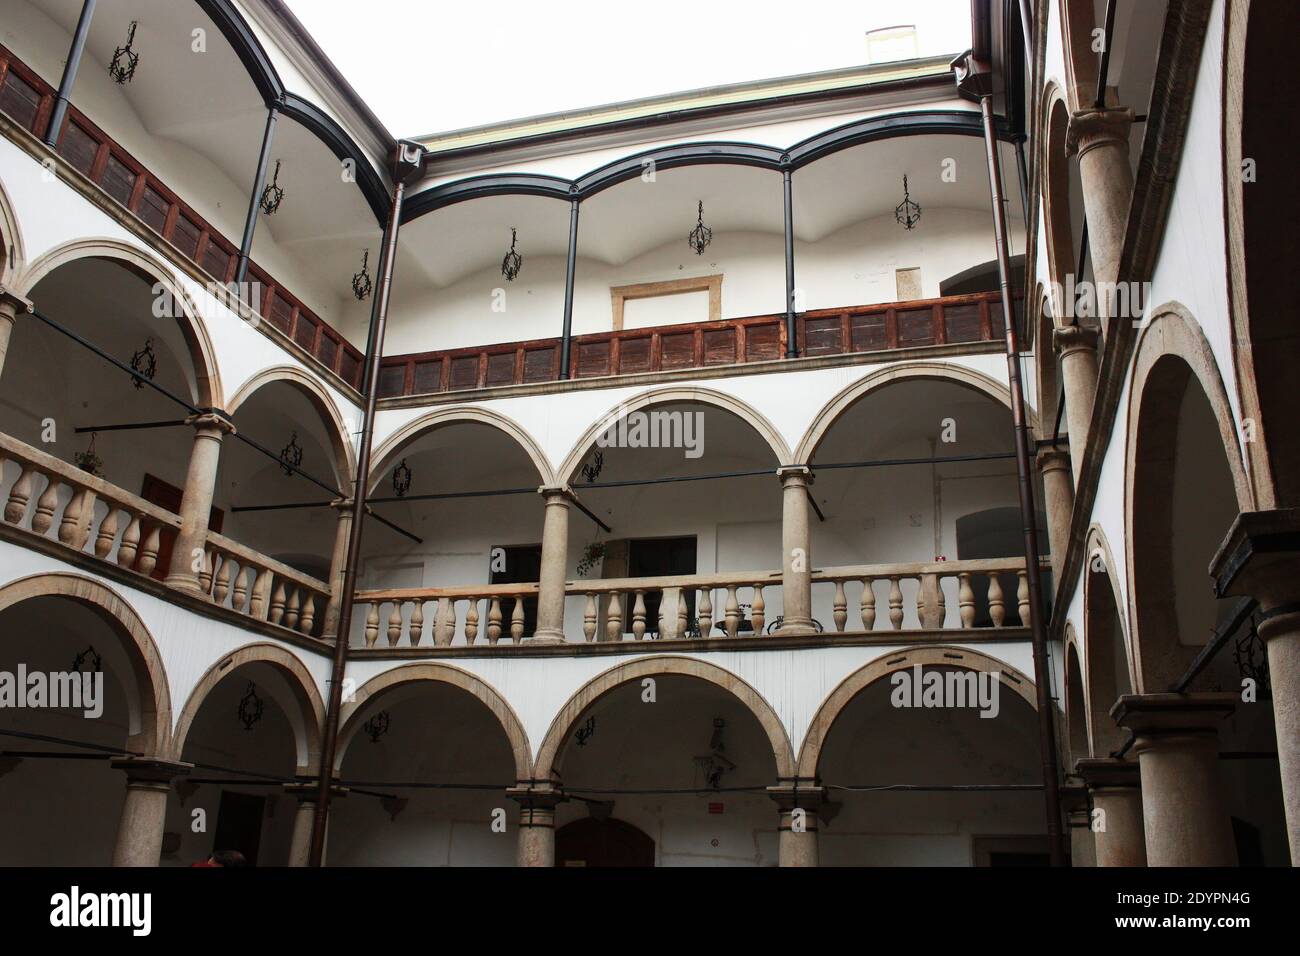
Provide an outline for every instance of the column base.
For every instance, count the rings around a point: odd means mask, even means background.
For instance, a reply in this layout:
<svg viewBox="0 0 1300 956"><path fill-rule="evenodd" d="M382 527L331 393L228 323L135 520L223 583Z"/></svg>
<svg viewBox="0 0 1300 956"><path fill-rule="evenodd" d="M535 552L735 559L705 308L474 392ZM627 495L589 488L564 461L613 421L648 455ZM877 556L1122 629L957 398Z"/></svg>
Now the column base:
<svg viewBox="0 0 1300 956"><path fill-rule="evenodd" d="M533 635L524 637L520 643L524 645L558 645L568 643L563 631L548 629L540 629Z"/></svg>
<svg viewBox="0 0 1300 956"><path fill-rule="evenodd" d="M1101 813L1089 823L1093 830L1096 865L1102 867L1141 867L1147 865L1139 765L1133 761L1108 758L1090 758L1077 761L1074 772L1084 780L1092 799L1092 809Z"/></svg>

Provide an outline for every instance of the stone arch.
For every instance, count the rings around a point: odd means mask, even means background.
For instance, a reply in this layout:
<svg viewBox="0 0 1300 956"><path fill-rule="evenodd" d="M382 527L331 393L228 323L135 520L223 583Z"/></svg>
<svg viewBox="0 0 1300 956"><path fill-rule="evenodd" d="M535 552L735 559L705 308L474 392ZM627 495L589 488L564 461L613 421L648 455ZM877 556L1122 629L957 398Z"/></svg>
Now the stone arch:
<svg viewBox="0 0 1300 956"><path fill-rule="evenodd" d="M24 274L26 260L23 236L14 208L3 183L0 181L0 254L0 289L12 285L15 278Z"/></svg>
<svg viewBox="0 0 1300 956"><path fill-rule="evenodd" d="M404 425L377 447L374 453L370 479L372 483L384 474L402 448L422 435L439 427L457 423L474 423L483 424L501 431L516 442L532 461L538 473L541 487L555 485L555 478L548 458L530 434L516 422L508 417L490 409L466 406L455 406L432 411Z"/></svg>
<svg viewBox="0 0 1300 956"><path fill-rule="evenodd" d="M1103 756L1119 745L1124 734L1110 719L1109 711L1125 687L1129 693L1137 686L1134 676L1134 659L1126 603L1120 584L1119 572L1104 531L1095 523L1088 531L1086 542L1087 563L1084 571L1083 654L1089 737L1094 755ZM1118 657L1123 669L1122 673L1116 671Z"/></svg>
<svg viewBox="0 0 1300 956"><path fill-rule="evenodd" d="M112 238L92 237L75 240L48 250L30 264L14 285L15 293L31 299L31 292L41 280L60 267L81 259L96 258L112 260L141 276L152 284L161 285L178 307L179 315L174 319L185 342L194 371L197 394L195 404L201 407L221 407L224 395L215 350L195 302L171 269L160 260L138 247Z"/></svg>
<svg viewBox="0 0 1300 956"><path fill-rule="evenodd" d="M811 460L822 440L835 422L859 400L890 383L914 379L927 379L950 382L982 392L1009 409L1011 395L1006 387L988 376L956 364L940 362L909 362L879 369L844 388L819 411L795 451L795 462L805 463ZM1031 428L1037 428L1037 416L1027 408Z"/></svg>
<svg viewBox="0 0 1300 956"><path fill-rule="evenodd" d="M776 458L778 465L792 463L788 445L778 430L765 415L743 400L716 390L691 386L666 386L649 390L626 399L608 411L589 427L575 444L556 473L559 479L566 482L572 478L598 436L628 414L651 406L675 403L694 403L712 406L731 413L753 428L764 440Z"/></svg>
<svg viewBox="0 0 1300 956"><path fill-rule="evenodd" d="M0 611L31 599L51 596L64 597L89 609L105 622L118 638L132 667L125 689L129 710L128 750L150 756L163 755L167 750L171 726L171 704L168 678L157 644L136 611L118 594L97 580L70 573L35 574L0 587Z"/></svg>
<svg viewBox="0 0 1300 956"><path fill-rule="evenodd" d="M475 697L493 713L509 741L515 763L517 779L526 780L531 774L532 763L530 746L525 729L515 712L504 698L492 687L476 675L457 667L442 662L424 662L395 667L369 680L357 690L353 701L345 705L340 716L339 745L337 749L336 769L341 766L349 745L360 726L360 717L368 702L395 688L424 681L439 682L459 688Z"/></svg>
<svg viewBox="0 0 1300 956"><path fill-rule="evenodd" d="M1064 706L1066 732L1063 736L1062 747L1066 772L1070 772L1077 760L1091 755L1091 751L1086 688L1078 638L1072 623L1067 623L1065 631Z"/></svg>
<svg viewBox="0 0 1300 956"><path fill-rule="evenodd" d="M1052 437L1060 404L1060 369L1052 338L1056 321L1049 291L1039 283L1033 301L1036 305L1036 329L1034 342L1036 375L1036 407L1040 429L1036 434L1041 439L1047 440Z"/></svg>
<svg viewBox="0 0 1300 956"><path fill-rule="evenodd" d="M692 677L708 682L732 694L753 714L766 734L772 747L778 777L787 778L793 776L795 765L794 752L784 725L772 706L749 684L731 672L710 663L693 658L657 655L617 665L593 678L568 699L553 720L538 751L533 773L535 779L549 779L555 772L554 765L574 725L588 707L616 688L642 678L674 675Z"/></svg>
<svg viewBox="0 0 1300 956"><path fill-rule="evenodd" d="M1097 56L1092 47L1092 31L1100 27L1095 18L1094 0L1060 0L1059 6L1062 46L1070 106L1074 109L1080 109L1091 103L1096 95Z"/></svg>
<svg viewBox="0 0 1300 956"><path fill-rule="evenodd" d="M211 692L222 680L241 666L254 663L269 664L281 679L280 685L267 688L283 709L292 729L296 748L296 774L309 775L319 772L321 748L321 729L324 723L325 709L319 690L311 673L297 656L279 645L261 642L244 646L225 656L208 668L191 693L178 719L171 741L171 759L181 760L193 721Z"/></svg>
<svg viewBox="0 0 1300 956"><path fill-rule="evenodd" d="M346 426L336 404L319 380L299 367L282 365L263 370L244 383L234 394L226 411L231 416L260 389L275 382L285 382L303 394L318 412L326 429L334 459L335 474L342 491L346 494L355 478L356 469L355 452Z"/></svg>
<svg viewBox="0 0 1300 956"><path fill-rule="evenodd" d="M918 664L925 666L953 666L978 671L997 671L1003 685L1022 698L1036 712L1037 706L1033 683L1029 677L1002 661L970 648L951 645L923 646L883 654L847 676L824 700L810 723L801 748L798 761L798 779L815 779L824 744L835 721L847 705L865 688L899 670L910 668Z"/></svg>
<svg viewBox="0 0 1300 956"><path fill-rule="evenodd" d="M1178 634L1172 582L1173 489L1177 428L1183 397L1192 385L1200 391L1214 416L1238 511L1251 510L1251 494L1231 405L1211 349L1196 319L1179 303L1168 303L1152 311L1153 318L1140 334L1133 361L1127 421L1125 512L1128 605L1137 693L1152 693L1167 690L1151 681L1171 676L1163 671L1176 664L1169 661L1157 668L1154 648Z"/></svg>
<svg viewBox="0 0 1300 956"><path fill-rule="evenodd" d="M1043 223L1048 259L1049 280L1059 289L1063 287L1066 275L1075 272L1077 265L1074 242L1074 228L1070 204L1070 158L1067 151L1067 139L1070 109L1064 92L1053 82L1045 86L1042 126L1044 132L1042 152L1040 159L1042 171ZM1053 302L1053 313L1059 317L1063 310L1063 303Z"/></svg>

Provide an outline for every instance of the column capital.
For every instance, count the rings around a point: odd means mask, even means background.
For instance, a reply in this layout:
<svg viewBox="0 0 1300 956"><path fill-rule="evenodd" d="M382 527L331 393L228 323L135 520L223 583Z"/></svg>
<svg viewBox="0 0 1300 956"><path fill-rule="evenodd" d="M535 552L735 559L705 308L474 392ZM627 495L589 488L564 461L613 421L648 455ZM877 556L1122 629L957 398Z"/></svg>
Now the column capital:
<svg viewBox="0 0 1300 956"><path fill-rule="evenodd" d="M520 781L514 786L506 789L507 797L519 803L525 812L525 820L520 823L524 826L552 825L554 809L562 802L567 802L568 797L550 782L538 782ZM549 821L543 819L543 815L550 815Z"/></svg>
<svg viewBox="0 0 1300 956"><path fill-rule="evenodd" d="M1060 471L1069 472L1071 464L1071 458L1068 450L1057 446L1048 445L1039 448L1036 454L1036 461L1040 472Z"/></svg>
<svg viewBox="0 0 1300 956"><path fill-rule="evenodd" d="M194 767L193 763L173 762L151 757L128 757L111 760L110 766L127 774L127 786L169 789L173 780L189 774Z"/></svg>
<svg viewBox="0 0 1300 956"><path fill-rule="evenodd" d="M197 430L195 431L216 430L220 435L233 434L236 430L235 426L226 413L218 409L208 409L197 414L189 415L184 422Z"/></svg>
<svg viewBox="0 0 1300 956"><path fill-rule="evenodd" d="M783 813L788 813L797 808L813 813L818 812L827 800L828 795L826 789L810 778L804 786L802 781L786 782L765 788L768 795Z"/></svg>
<svg viewBox="0 0 1300 956"><path fill-rule="evenodd" d="M565 484L560 485L548 486L541 486L537 488L538 493L546 499L548 504L552 502L568 504L569 502L576 501L576 495L571 486Z"/></svg>
<svg viewBox="0 0 1300 956"><path fill-rule="evenodd" d="M319 781L313 780L299 780L282 785L283 791L288 795L296 797L300 803L313 803L316 799L319 789ZM346 798L350 792L350 788L332 783L330 788L331 800Z"/></svg>
<svg viewBox="0 0 1300 956"><path fill-rule="evenodd" d="M779 466L776 471L776 475L783 485L800 484L810 487L814 482L814 475L811 467L804 464Z"/></svg>
<svg viewBox="0 0 1300 956"><path fill-rule="evenodd" d="M1110 714L1120 726L1133 730L1139 739L1136 747L1141 748L1143 738L1181 735L1216 734L1223 719L1235 712L1238 696L1232 693L1158 693L1142 695L1122 695L1111 709Z"/></svg>
<svg viewBox="0 0 1300 956"><path fill-rule="evenodd" d="M1127 150L1130 130L1135 119L1134 111L1127 107L1086 108L1072 112L1068 123L1066 141L1067 154L1081 156L1091 149L1109 143L1121 145Z"/></svg>
<svg viewBox="0 0 1300 956"><path fill-rule="evenodd" d="M1210 569L1218 597L1250 596L1259 602L1267 618L1300 613L1300 579L1295 570L1300 559L1300 509L1241 512L1234 521L1211 564ZM1261 638L1268 629L1266 624L1261 626Z"/></svg>
<svg viewBox="0 0 1300 956"><path fill-rule="evenodd" d="M1138 762L1111 758L1084 758L1076 761L1074 773L1081 778L1089 791L1116 788L1140 788L1140 770Z"/></svg>
<svg viewBox="0 0 1300 956"><path fill-rule="evenodd" d="M330 501L329 506L340 514L346 514L350 516L355 512L355 500L352 498L338 498Z"/></svg>
<svg viewBox="0 0 1300 956"><path fill-rule="evenodd" d="M32 313L35 305L29 300L14 293L5 286L0 285L0 316L9 317L22 313Z"/></svg>
<svg viewBox="0 0 1300 956"><path fill-rule="evenodd" d="M1052 334L1052 344L1055 351L1063 356L1075 351L1086 349L1095 352L1100 335L1099 330L1079 325L1069 325L1056 328Z"/></svg>

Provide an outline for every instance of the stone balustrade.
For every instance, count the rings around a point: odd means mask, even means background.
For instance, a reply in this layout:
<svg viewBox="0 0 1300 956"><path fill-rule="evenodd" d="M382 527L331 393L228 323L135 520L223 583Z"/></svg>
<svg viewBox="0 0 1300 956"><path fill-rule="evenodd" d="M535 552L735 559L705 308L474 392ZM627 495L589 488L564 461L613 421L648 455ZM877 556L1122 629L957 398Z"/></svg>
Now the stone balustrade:
<svg viewBox="0 0 1300 956"><path fill-rule="evenodd" d="M308 636L319 636L331 590L326 583L266 557L219 534L208 532L203 569L200 573L200 586L215 604L297 631Z"/></svg>
<svg viewBox="0 0 1300 956"><path fill-rule="evenodd" d="M383 630L388 647L450 646L460 637L463 644L485 643L496 646L504 636L518 645L525 637L525 599L537 596L539 586L534 583L426 589L357 591L354 606L365 614L364 643L367 648L375 647ZM430 637L424 638L426 626Z"/></svg>

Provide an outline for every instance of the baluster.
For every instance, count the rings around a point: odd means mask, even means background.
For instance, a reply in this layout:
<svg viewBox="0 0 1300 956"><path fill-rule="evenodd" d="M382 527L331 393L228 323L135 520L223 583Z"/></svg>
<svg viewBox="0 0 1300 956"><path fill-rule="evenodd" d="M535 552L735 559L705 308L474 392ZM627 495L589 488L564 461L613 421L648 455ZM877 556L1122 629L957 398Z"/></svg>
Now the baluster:
<svg viewBox="0 0 1300 956"><path fill-rule="evenodd" d="M467 645L474 645L478 634L479 613L478 606L479 597L470 598L466 616L464 629Z"/></svg>
<svg viewBox="0 0 1300 956"><path fill-rule="evenodd" d="M272 597L270 611L268 619L272 624L279 624L284 615L286 599L286 586L284 580L280 579L276 584ZM377 605L375 609L377 611Z"/></svg>
<svg viewBox="0 0 1300 956"><path fill-rule="evenodd" d="M833 616L837 633L843 633L847 620L847 602L843 580L836 580L833 607Z"/></svg>
<svg viewBox="0 0 1300 956"><path fill-rule="evenodd" d="M232 604L232 608L241 612L245 612L249 589L255 582L255 572L251 567L243 566L235 577Z"/></svg>
<svg viewBox="0 0 1300 956"><path fill-rule="evenodd" d="M118 509L108 502L108 509L104 518L101 522L97 533L94 548L94 552L97 558L105 559L114 544L119 525L118 520Z"/></svg>
<svg viewBox="0 0 1300 956"><path fill-rule="evenodd" d="M873 632L876 618L876 601L873 586L873 579L866 578L862 580L863 588L860 600L860 615L864 631Z"/></svg>
<svg viewBox="0 0 1300 956"><path fill-rule="evenodd" d="M35 477L38 472L32 466L24 466L19 478L11 488L4 511L5 521L11 524L18 524L25 516L33 488Z"/></svg>
<svg viewBox="0 0 1300 956"><path fill-rule="evenodd" d="M141 535L141 525L139 516L129 512L130 519L118 550L117 562L120 567L131 568L138 552L138 547Z"/></svg>
<svg viewBox="0 0 1300 956"><path fill-rule="evenodd" d="M392 610L388 619L387 632L387 639L389 647L396 647L400 639L402 628L402 602L399 600L394 600L392 606Z"/></svg>
<svg viewBox="0 0 1300 956"><path fill-rule="evenodd" d="M489 645L496 645L500 639L502 632L502 612L500 599L499 595L493 595L489 606L487 634Z"/></svg>
<svg viewBox="0 0 1300 956"><path fill-rule="evenodd" d="M974 592L970 584L970 572L961 572L959 576L959 603L961 624L963 629L973 628L976 615Z"/></svg>
<svg viewBox="0 0 1300 956"><path fill-rule="evenodd" d="M423 615L424 601L417 598L414 602L408 628L408 639L411 647L419 646L422 639L423 628L424 624Z"/></svg>
<svg viewBox="0 0 1300 956"><path fill-rule="evenodd" d="M1026 627L1030 626L1030 608L1028 578L1026 569L1018 572L1018 587L1017 591L1018 607L1021 625Z"/></svg>
<svg viewBox="0 0 1300 956"><path fill-rule="evenodd" d="M918 594L918 617L921 627L928 629L941 629L943 625L945 606L937 572L922 574Z"/></svg>
<svg viewBox="0 0 1300 956"><path fill-rule="evenodd" d="M292 630L296 630L298 622L301 596L301 589L299 586L290 584L289 597L283 622L284 626Z"/></svg>
<svg viewBox="0 0 1300 956"><path fill-rule="evenodd" d="M623 635L622 609L619 592L610 592L607 610L606 633L607 641L614 642L622 641Z"/></svg>
<svg viewBox="0 0 1300 956"><path fill-rule="evenodd" d="M379 627L379 606L378 602L370 601L365 624L365 641L366 647L373 647L377 640Z"/></svg>
<svg viewBox="0 0 1300 956"><path fill-rule="evenodd" d="M216 576L213 595L215 602L218 606L223 606L230 589L230 581L233 562L228 556L222 556L220 569Z"/></svg>
<svg viewBox="0 0 1300 956"><path fill-rule="evenodd" d="M439 600L437 621L435 627L435 646L445 647L450 645L454 640L456 628L456 614L455 599L444 597Z"/></svg>
<svg viewBox="0 0 1300 956"><path fill-rule="evenodd" d="M646 628L646 608L644 600L644 590L636 590L632 613L632 632L635 640L640 642L643 638Z"/></svg>
<svg viewBox="0 0 1300 956"><path fill-rule="evenodd" d="M597 626L597 608L595 592L587 592L584 610L583 629L585 640L589 643L593 642L596 634Z"/></svg>
<svg viewBox="0 0 1300 956"><path fill-rule="evenodd" d="M139 563L139 569L142 574L151 575L156 565L160 545L161 525L151 522L148 532L144 536Z"/></svg>
<svg viewBox="0 0 1300 956"><path fill-rule="evenodd" d="M754 587L753 601L751 611L751 618L755 636L762 636L766 622L765 613L765 601L763 593L763 585L757 583Z"/></svg>
<svg viewBox="0 0 1300 956"><path fill-rule="evenodd" d="M903 597L898 577L890 577L889 609L889 616L892 629L897 630L901 629L904 616L903 609Z"/></svg>
<svg viewBox="0 0 1300 956"><path fill-rule="evenodd" d="M710 638L713 623L711 598L712 588L706 587L701 590L700 597L699 611L700 633L702 638Z"/></svg>
<svg viewBox="0 0 1300 956"><path fill-rule="evenodd" d="M213 582L213 569L219 558L223 566L227 563L228 558L210 549L205 549L202 563L199 572L199 581L203 594L211 593Z"/></svg>
<svg viewBox="0 0 1300 956"><path fill-rule="evenodd" d="M43 535L47 532L52 523L54 512L57 506L57 496L59 484L52 475L47 475L47 484L37 503L36 511L32 519L32 528L36 533Z"/></svg>
<svg viewBox="0 0 1300 956"><path fill-rule="evenodd" d="M994 627L1002 627L1005 619L1005 607L1002 590L997 573L989 573L988 601L990 614Z"/></svg>
<svg viewBox="0 0 1300 956"><path fill-rule="evenodd" d="M297 630L306 635L311 635L315 620L316 596L308 591L304 590L303 595L302 610Z"/></svg>
<svg viewBox="0 0 1300 956"><path fill-rule="evenodd" d="M689 622L688 607L688 593L687 589L678 589L677 596L677 629L674 636L678 639L685 639L688 635Z"/></svg>
<svg viewBox="0 0 1300 956"><path fill-rule="evenodd" d="M268 569L261 569L256 572L250 603L250 615L256 619L266 620L269 613L269 608L267 600L267 595L273 580L272 572Z"/></svg>
<svg viewBox="0 0 1300 956"><path fill-rule="evenodd" d="M88 495L93 494L87 489L74 489L73 494L64 509L57 533L57 537L60 542L67 546L75 548Z"/></svg>
<svg viewBox="0 0 1300 956"><path fill-rule="evenodd" d="M725 609L726 634L729 639L737 637L740 613L735 585L728 585Z"/></svg>
<svg viewBox="0 0 1300 956"><path fill-rule="evenodd" d="M514 606L512 612L510 631L513 642L518 645L523 639L525 627L524 595L514 595Z"/></svg>

